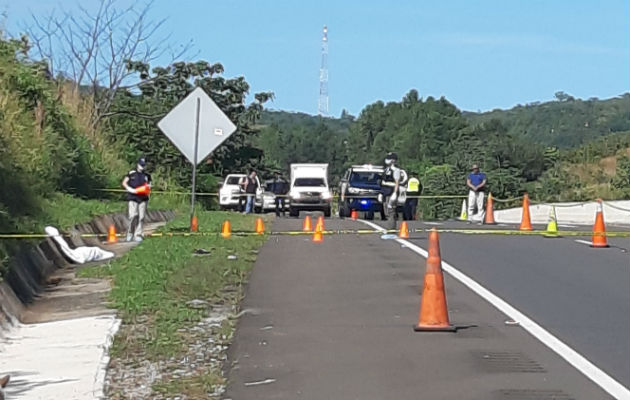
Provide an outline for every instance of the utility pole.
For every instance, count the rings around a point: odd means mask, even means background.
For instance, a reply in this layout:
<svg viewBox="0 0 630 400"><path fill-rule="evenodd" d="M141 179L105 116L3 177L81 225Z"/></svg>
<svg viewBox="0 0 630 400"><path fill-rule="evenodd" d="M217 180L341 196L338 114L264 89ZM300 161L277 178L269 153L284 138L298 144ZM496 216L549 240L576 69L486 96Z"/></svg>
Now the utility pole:
<svg viewBox="0 0 630 400"><path fill-rule="evenodd" d="M322 47L322 56L320 72L320 89L318 105L318 114L321 116L329 116L329 107L328 84L328 51L327 26L323 26Z"/></svg>

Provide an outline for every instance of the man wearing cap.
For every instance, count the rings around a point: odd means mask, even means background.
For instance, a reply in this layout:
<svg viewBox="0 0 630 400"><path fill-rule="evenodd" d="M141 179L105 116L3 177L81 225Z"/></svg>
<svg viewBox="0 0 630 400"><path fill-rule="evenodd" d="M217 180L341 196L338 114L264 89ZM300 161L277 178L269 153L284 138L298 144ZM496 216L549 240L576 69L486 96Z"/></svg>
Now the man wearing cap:
<svg viewBox="0 0 630 400"><path fill-rule="evenodd" d="M478 164L472 164L472 171L467 178L467 185L469 189L468 202L468 217L470 222L477 220L481 223L484 219L485 213L484 207L485 187L487 180L485 173L480 172ZM476 207L477 212L473 217L473 214Z"/></svg>
<svg viewBox="0 0 630 400"><path fill-rule="evenodd" d="M122 181L122 186L127 192L129 225L127 229L126 240L139 242L143 240L142 236L143 232L142 228L143 222L146 212L151 184L151 175L145 172L146 166L146 159L143 157L137 161L136 169L129 172ZM137 218L135 229L132 233L132 226Z"/></svg>

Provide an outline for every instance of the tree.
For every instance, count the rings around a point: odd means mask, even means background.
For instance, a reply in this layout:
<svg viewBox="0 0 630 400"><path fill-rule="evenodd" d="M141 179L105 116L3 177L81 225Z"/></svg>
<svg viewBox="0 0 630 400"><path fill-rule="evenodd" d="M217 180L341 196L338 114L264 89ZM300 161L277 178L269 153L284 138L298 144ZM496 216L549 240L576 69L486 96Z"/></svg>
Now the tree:
<svg viewBox="0 0 630 400"><path fill-rule="evenodd" d="M563 102L567 101L571 101L575 100L574 97L573 97L562 91L559 91L555 93L554 96L558 101Z"/></svg>
<svg viewBox="0 0 630 400"><path fill-rule="evenodd" d="M123 141L128 149L134 149L126 156L131 163L138 155L143 154L153 161L155 166L164 171L164 175L174 177L177 182L189 182L191 170L186 160L159 130L156 123L160 119L196 87L202 88L237 127L237 131L222 144L199 169L200 174L223 174L227 172L241 172L250 167L260 167L262 163L262 152L254 143L254 139L258 133L257 122L260 117L264 103L273 98L273 94L269 92L257 93L253 103L245 105L246 96L250 87L243 77L226 79L222 75L224 68L219 62L212 64L206 61L177 62L165 67L156 67L152 69L149 64L141 62L127 62L129 72L138 76L140 95L128 89L119 89L116 94L110 112L104 116L109 117L106 132L111 140Z"/></svg>
<svg viewBox="0 0 630 400"><path fill-rule="evenodd" d="M54 10L49 14L42 17L31 13L31 23L24 28L33 46L32 51L34 56L47 62L50 75L58 78L60 83L66 82L70 84L75 98L86 92L91 96L92 106L91 124L95 127L99 122L103 115L108 113L117 91L124 88L133 88L137 82L132 81L133 72L126 67L130 60L149 63L170 52L172 61L189 52L192 42L175 49L168 41L168 35L161 34L161 28L165 20L154 20L149 16L152 5L152 1L142 3L132 2L130 6L119 8L117 0L99 0L96 10L92 11L79 4L77 13L63 10Z"/></svg>

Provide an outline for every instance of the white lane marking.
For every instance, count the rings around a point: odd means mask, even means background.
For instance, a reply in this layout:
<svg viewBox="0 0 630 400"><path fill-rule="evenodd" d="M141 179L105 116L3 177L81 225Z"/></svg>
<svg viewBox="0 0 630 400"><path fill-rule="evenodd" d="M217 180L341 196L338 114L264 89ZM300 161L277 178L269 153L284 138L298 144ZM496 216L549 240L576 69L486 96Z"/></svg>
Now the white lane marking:
<svg viewBox="0 0 630 400"><path fill-rule="evenodd" d="M592 246L592 243L593 242L584 240L576 239L575 242L588 245L591 246Z"/></svg>
<svg viewBox="0 0 630 400"><path fill-rule="evenodd" d="M439 222L423 222L424 224L429 225L443 225L443 223Z"/></svg>
<svg viewBox="0 0 630 400"><path fill-rule="evenodd" d="M558 227L570 228L574 228L578 227L576 225L564 224L558 224Z"/></svg>
<svg viewBox="0 0 630 400"><path fill-rule="evenodd" d="M442 269L477 294L520 325L537 339L564 359L604 390L617 399L622 400L630 400L630 390L618 382L576 351L571 348L534 321L499 297L448 263L442 261ZM395 240L423 257L428 257L427 251L406 240L399 238ZM379 225L366 221L360 220L375 229L385 231Z"/></svg>

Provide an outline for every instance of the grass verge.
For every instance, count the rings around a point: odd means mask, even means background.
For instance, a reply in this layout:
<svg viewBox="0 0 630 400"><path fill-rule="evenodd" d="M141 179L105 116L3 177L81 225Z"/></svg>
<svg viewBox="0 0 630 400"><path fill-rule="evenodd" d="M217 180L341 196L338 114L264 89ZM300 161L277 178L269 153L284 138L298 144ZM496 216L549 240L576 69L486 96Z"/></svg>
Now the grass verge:
<svg viewBox="0 0 630 400"><path fill-rule="evenodd" d="M209 309L219 306L231 307L240 301L244 284L256 258L257 250L265 240L264 236L233 237L229 239L222 238L219 233L222 221L229 219L234 230L253 230L256 217L224 212L203 212L198 215L200 231L217 232L216 236L169 237L148 239L121 258L107 265L83 269L79 275L86 277L106 277L112 280L111 305L118 310L123 320L122 328L116 337L110 352L112 363L139 364L148 361L160 364L185 356L196 337L193 331L199 322L208 317ZM190 398L207 398L223 380L220 368L199 368L198 373L181 376L162 372L160 379L152 383L155 397L158 393L165 396L186 395ZM231 338L234 322L228 319L213 328L216 342L223 344ZM183 214L163 228L168 231L187 230L188 216ZM199 299L210 307L195 307L188 303ZM196 249L208 250L210 254L201 256L193 254ZM124 393L110 393L111 398L126 398Z"/></svg>

